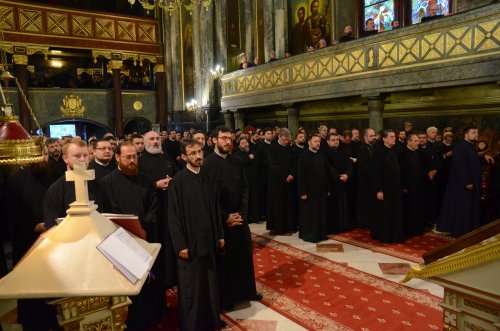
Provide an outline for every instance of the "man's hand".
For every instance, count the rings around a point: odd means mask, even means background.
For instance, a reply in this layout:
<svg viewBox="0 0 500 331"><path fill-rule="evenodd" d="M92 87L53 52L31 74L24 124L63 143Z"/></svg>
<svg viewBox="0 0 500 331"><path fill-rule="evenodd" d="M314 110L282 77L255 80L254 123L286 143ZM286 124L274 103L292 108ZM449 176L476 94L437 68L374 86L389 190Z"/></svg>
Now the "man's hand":
<svg viewBox="0 0 500 331"><path fill-rule="evenodd" d="M45 224L44 222L39 222L41 223L37 223L34 229L35 232L38 233L42 233L46 231Z"/></svg>
<svg viewBox="0 0 500 331"><path fill-rule="evenodd" d="M178 254L181 259L185 260L189 260L189 251L188 249L184 249L180 251L179 254Z"/></svg>
<svg viewBox="0 0 500 331"><path fill-rule="evenodd" d="M229 227L235 226L242 225L243 220L240 214L238 213L231 213L226 221Z"/></svg>
<svg viewBox="0 0 500 331"><path fill-rule="evenodd" d="M428 176L429 180L434 180L434 178L437 172L436 170L432 170L428 172Z"/></svg>
<svg viewBox="0 0 500 331"><path fill-rule="evenodd" d="M302 200L307 200L308 198L308 196L306 195L301 195L300 198Z"/></svg>
<svg viewBox="0 0 500 331"><path fill-rule="evenodd" d="M496 163L495 162L494 158L492 156L488 155L484 155L485 160L489 163L492 164Z"/></svg>
<svg viewBox="0 0 500 331"><path fill-rule="evenodd" d="M167 190L169 184L172 179L171 177L167 175L165 179L161 179L156 182L156 185L157 189Z"/></svg>
<svg viewBox="0 0 500 331"><path fill-rule="evenodd" d="M294 177L292 175L288 175L286 179L286 182L289 183L293 181Z"/></svg>
<svg viewBox="0 0 500 331"><path fill-rule="evenodd" d="M253 160L254 159L254 155L253 154L249 154L249 159Z"/></svg>
<svg viewBox="0 0 500 331"><path fill-rule="evenodd" d="M219 248L223 248L225 244L225 240L223 239L219 239L217 243L217 247Z"/></svg>
<svg viewBox="0 0 500 331"><path fill-rule="evenodd" d="M444 155L443 153L443 158L448 158L452 157L453 153L453 151L450 151L446 152Z"/></svg>
<svg viewBox="0 0 500 331"><path fill-rule="evenodd" d="M382 191L378 192L377 193L377 194L376 198L381 201L385 200L384 199L384 195Z"/></svg>
<svg viewBox="0 0 500 331"><path fill-rule="evenodd" d="M341 174L339 177L340 180L344 182L346 182L348 180L349 176L346 174Z"/></svg>
<svg viewBox="0 0 500 331"><path fill-rule="evenodd" d="M468 190L472 190L474 186L473 184L469 184L464 187Z"/></svg>

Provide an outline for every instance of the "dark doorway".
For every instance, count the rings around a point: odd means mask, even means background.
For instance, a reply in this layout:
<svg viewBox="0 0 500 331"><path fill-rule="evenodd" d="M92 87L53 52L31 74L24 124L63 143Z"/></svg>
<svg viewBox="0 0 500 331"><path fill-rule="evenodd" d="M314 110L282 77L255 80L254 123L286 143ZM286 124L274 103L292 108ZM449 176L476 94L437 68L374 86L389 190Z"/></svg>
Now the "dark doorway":
<svg viewBox="0 0 500 331"><path fill-rule="evenodd" d="M152 126L150 121L146 119L141 117L137 117L132 119L125 124L124 130L125 134L136 132L140 134L143 134L147 132L152 130Z"/></svg>

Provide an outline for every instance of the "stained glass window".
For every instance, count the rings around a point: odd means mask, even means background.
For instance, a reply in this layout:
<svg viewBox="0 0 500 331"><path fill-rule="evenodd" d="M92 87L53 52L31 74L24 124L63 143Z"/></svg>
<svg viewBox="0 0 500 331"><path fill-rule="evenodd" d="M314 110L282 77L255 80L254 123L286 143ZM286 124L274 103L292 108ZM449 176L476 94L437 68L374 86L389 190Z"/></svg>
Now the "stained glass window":
<svg viewBox="0 0 500 331"><path fill-rule="evenodd" d="M391 30L391 22L395 19L394 8L394 0L378 1L380 0L364 0L365 8L365 21L370 18L374 18L375 28L378 32L384 31Z"/></svg>
<svg viewBox="0 0 500 331"><path fill-rule="evenodd" d="M449 6L449 0L412 0L412 24L419 23L421 19L427 15L427 8L429 4L436 3L438 6L438 15L447 15L450 9ZM370 1L365 0L365 3Z"/></svg>

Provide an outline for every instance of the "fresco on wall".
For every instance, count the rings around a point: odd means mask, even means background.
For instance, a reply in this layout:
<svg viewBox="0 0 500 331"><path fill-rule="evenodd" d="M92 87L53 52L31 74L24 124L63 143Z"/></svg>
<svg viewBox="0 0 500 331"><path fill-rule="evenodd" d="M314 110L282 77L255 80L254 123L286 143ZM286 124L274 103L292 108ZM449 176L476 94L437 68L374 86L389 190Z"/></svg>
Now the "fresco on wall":
<svg viewBox="0 0 500 331"><path fill-rule="evenodd" d="M330 42L330 36L332 23L331 20L331 10L330 1L326 0L289 0L289 20L290 24L289 29L289 43L290 47L289 51L293 54L303 53L308 45L318 49L320 39L325 39L328 45Z"/></svg>
<svg viewBox="0 0 500 331"><path fill-rule="evenodd" d="M183 90L183 94L184 100L183 104L190 101L194 98L194 65L193 42L193 22L192 17L183 5L181 8L180 22L181 26L182 57Z"/></svg>
<svg viewBox="0 0 500 331"><path fill-rule="evenodd" d="M228 39L228 43L229 47L237 48L241 48L240 25L239 14L240 16L239 4L239 0L233 0L231 1L227 1L227 23Z"/></svg>
<svg viewBox="0 0 500 331"><path fill-rule="evenodd" d="M365 12L364 19L365 22L370 18L374 19L375 29L379 31L386 31L391 30L391 24L395 17L394 4L394 0L379 1L371 0L365 0L364 4L365 8Z"/></svg>
<svg viewBox="0 0 500 331"><path fill-rule="evenodd" d="M412 0L412 24L420 23L421 19L426 16L428 4L436 3L438 6L438 15L447 15L450 11L449 0Z"/></svg>

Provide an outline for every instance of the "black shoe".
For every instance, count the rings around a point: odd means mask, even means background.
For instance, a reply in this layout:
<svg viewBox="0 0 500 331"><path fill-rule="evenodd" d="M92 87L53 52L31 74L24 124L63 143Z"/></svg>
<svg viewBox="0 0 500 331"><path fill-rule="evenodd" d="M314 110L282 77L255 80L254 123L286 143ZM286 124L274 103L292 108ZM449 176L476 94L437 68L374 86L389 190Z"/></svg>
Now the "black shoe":
<svg viewBox="0 0 500 331"><path fill-rule="evenodd" d="M260 301L264 298L263 297L262 293L258 292L256 292L254 296L249 300L254 301Z"/></svg>

